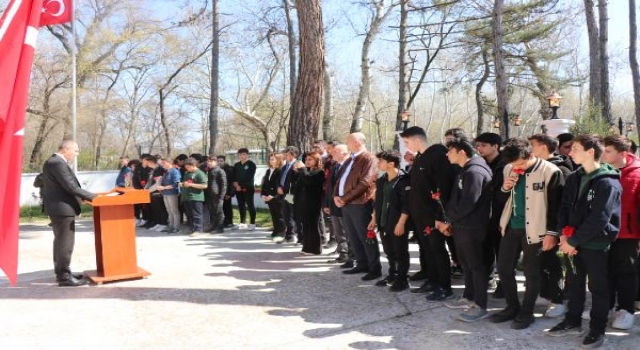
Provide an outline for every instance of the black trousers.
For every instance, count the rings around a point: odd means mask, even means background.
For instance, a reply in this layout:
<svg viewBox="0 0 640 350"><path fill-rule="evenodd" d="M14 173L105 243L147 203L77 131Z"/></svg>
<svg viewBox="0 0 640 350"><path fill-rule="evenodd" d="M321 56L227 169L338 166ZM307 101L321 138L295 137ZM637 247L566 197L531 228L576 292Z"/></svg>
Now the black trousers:
<svg viewBox="0 0 640 350"><path fill-rule="evenodd" d="M135 204L134 207L134 218L137 219L141 219L142 217L142 204Z"/></svg>
<svg viewBox="0 0 640 350"><path fill-rule="evenodd" d="M434 271L428 268L428 258L427 260L428 252L428 248L427 237L423 231L414 231L414 235L416 235L419 249L419 253L420 271L426 272L429 280L435 280L435 275L432 274Z"/></svg>
<svg viewBox="0 0 640 350"><path fill-rule="evenodd" d="M487 305L487 289L488 281L486 277L485 264L484 266L483 244L486 234L486 230L481 229L479 230L456 230L453 236L458 256L459 261L465 272L465 289L463 295L466 299L473 301L481 308L486 309Z"/></svg>
<svg viewBox="0 0 640 350"><path fill-rule="evenodd" d="M499 254L500 240L501 242L502 235L498 227L492 226L488 226L487 233L485 239L483 242L483 261L486 269L487 275L489 280L493 280L495 276L494 272L496 268L497 261Z"/></svg>
<svg viewBox="0 0 640 350"><path fill-rule="evenodd" d="M561 261L557 254L559 247L557 246L552 250L540 252L541 262L541 281L540 296L550 301L555 304L563 304L564 295L562 287L563 283L563 271Z"/></svg>
<svg viewBox="0 0 640 350"><path fill-rule="evenodd" d="M316 208L307 207L308 211L304 213L303 222L303 227L304 237L302 251L307 253L318 254L322 254L322 236L323 232L321 232L319 223L321 220L321 209L319 206Z"/></svg>
<svg viewBox="0 0 640 350"><path fill-rule="evenodd" d="M451 288L451 271L450 258L446 246L446 236L434 228L428 236L423 232L419 233L418 238L421 243L421 249L425 250L426 271L429 280L444 289L447 290Z"/></svg>
<svg viewBox="0 0 640 350"><path fill-rule="evenodd" d="M184 201L183 204L184 204L185 212L189 221L191 230L192 231L203 232L203 202L197 201Z"/></svg>
<svg viewBox="0 0 640 350"><path fill-rule="evenodd" d="M575 271L570 267L567 272L568 277L571 281L568 289L569 295L568 311L565 317L566 320L572 323L580 323L586 297L585 283L588 278L588 287L592 295L592 308L590 314L590 330L599 333L604 333L607 325L609 305L608 264L609 252L602 250L596 250L581 248L576 256L573 257Z"/></svg>
<svg viewBox="0 0 640 350"><path fill-rule="evenodd" d="M272 220L273 227L272 238L277 236L281 237L285 237L287 229L284 218L282 214L283 208L283 200L278 197L273 197L267 204L269 208Z"/></svg>
<svg viewBox="0 0 640 350"><path fill-rule="evenodd" d="M408 274L410 262L410 256L408 248L408 235L406 232L401 236L397 236L392 232L389 233L381 229L380 235L384 253L385 253L389 264L388 275L396 275L400 279L406 279Z"/></svg>
<svg viewBox="0 0 640 350"><path fill-rule="evenodd" d="M343 217L343 227L349 238L349 244L354 254L357 265L367 267L370 272L380 272L381 268L380 255L378 243L376 238L374 243L367 243L366 239L368 222L369 224L373 210L373 203L369 202L365 204L348 204L341 208Z"/></svg>
<svg viewBox="0 0 640 350"><path fill-rule="evenodd" d="M207 197L205 200L209 215L210 229L216 229L223 228L224 226L223 202L223 198L218 196L219 197Z"/></svg>
<svg viewBox="0 0 640 350"><path fill-rule="evenodd" d="M535 303L540 291L541 281L541 251L542 243L532 244L528 244L525 229L514 229L508 228L501 240L500 253L498 261L498 271L508 308L513 308L520 309L521 313L531 315L533 314ZM521 252L523 252L523 260L525 280L525 292L522 307L520 304L517 293L517 285L515 277L515 268Z"/></svg>
<svg viewBox="0 0 640 350"><path fill-rule="evenodd" d="M70 264L75 242L75 216L65 216L61 217L55 216L50 218L54 235L53 248L53 255L54 269L56 276L60 277L64 274L71 273Z"/></svg>
<svg viewBox="0 0 640 350"><path fill-rule="evenodd" d="M164 199L161 193L155 193L151 195L151 202L150 204L152 219L153 222L160 225L168 225L168 214L164 203Z"/></svg>
<svg viewBox="0 0 640 350"><path fill-rule="evenodd" d="M638 253L637 248L639 239L618 239L611 244L609 255L609 271L610 308L615 307L616 297L617 295L618 309L625 310L632 314L635 312L634 307L634 303L638 289Z"/></svg>
<svg viewBox="0 0 640 350"><path fill-rule="evenodd" d="M230 198L226 198L223 200L223 204L224 224L225 226L234 224L233 223L233 216L232 201L232 197L228 197Z"/></svg>
<svg viewBox="0 0 640 350"><path fill-rule="evenodd" d="M298 229L295 221L294 214L294 205L284 200L284 197L281 198L282 205L281 210L283 219L285 223L286 227L286 231L285 238L290 239L294 237L297 237L298 233Z"/></svg>
<svg viewBox="0 0 640 350"><path fill-rule="evenodd" d="M256 211L254 202L254 198L255 188L247 188L245 192L236 192L236 198L238 203L238 207L240 215L240 223L246 223L246 218L247 208L250 216L250 223L255 225L256 217Z"/></svg>

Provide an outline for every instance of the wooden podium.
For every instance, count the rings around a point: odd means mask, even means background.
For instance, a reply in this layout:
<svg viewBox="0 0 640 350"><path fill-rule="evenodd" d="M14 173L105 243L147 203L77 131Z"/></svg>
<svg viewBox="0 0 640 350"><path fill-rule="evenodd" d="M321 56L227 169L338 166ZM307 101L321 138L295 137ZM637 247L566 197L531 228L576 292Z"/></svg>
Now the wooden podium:
<svg viewBox="0 0 640 350"><path fill-rule="evenodd" d="M126 188L115 188L109 192L98 196L90 203L93 207L97 270L84 272L92 282L99 284L114 281L143 278L151 274L137 266L136 239L133 204L150 203L150 193L146 190L138 190Z"/></svg>

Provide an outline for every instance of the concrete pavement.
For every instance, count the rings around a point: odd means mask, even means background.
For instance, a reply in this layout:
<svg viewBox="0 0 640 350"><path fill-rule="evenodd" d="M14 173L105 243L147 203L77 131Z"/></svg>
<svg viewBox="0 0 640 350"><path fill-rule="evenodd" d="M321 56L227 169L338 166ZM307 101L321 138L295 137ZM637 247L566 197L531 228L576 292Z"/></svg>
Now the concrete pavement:
<svg viewBox="0 0 640 350"><path fill-rule="evenodd" d="M52 233L46 225L26 224L21 226L19 280L18 287L8 287L7 279L0 279L0 349L301 349L536 349L577 348L582 340L576 337L552 338L544 336L542 331L560 321L540 318L526 331L512 331L507 324L495 325L485 320L470 324L454 320L459 311L426 302L423 296L407 292L394 293L340 272L338 267L327 263L328 256L307 257L299 254L299 247L273 244L265 238L267 231L232 231L219 235L204 235L193 238L138 229L138 265L152 273L147 279L75 288L60 288L55 284L51 259ZM91 221L78 222L78 229L72 266L75 271L95 269L95 254ZM640 349L640 327L636 325L630 332L609 330L607 349ZM411 245L413 269L417 267L417 245ZM498 310L504 302L490 298L490 309ZM457 293L461 292L461 280L455 280ZM541 303L536 312L543 313L546 306Z"/></svg>

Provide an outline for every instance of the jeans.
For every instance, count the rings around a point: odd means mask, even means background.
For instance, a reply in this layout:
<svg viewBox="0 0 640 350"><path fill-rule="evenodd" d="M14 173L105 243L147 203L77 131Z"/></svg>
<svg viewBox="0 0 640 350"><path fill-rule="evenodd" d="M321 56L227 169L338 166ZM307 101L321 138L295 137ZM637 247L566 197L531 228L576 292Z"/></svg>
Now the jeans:
<svg viewBox="0 0 640 350"><path fill-rule="evenodd" d="M168 225L170 229L180 229L180 219L179 200L178 195L164 195L163 198L164 202L168 215Z"/></svg>
<svg viewBox="0 0 640 350"><path fill-rule="evenodd" d="M198 232L203 232L203 202L197 201L184 201L183 203L190 225L191 231Z"/></svg>

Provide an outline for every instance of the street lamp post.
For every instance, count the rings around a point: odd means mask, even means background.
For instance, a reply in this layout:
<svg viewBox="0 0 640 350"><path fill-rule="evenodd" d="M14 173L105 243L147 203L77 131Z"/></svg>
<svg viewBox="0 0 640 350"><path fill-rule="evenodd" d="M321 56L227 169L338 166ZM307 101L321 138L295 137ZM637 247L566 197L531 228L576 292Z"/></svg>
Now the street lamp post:
<svg viewBox="0 0 640 350"><path fill-rule="evenodd" d="M546 98L548 100L549 106L552 109L553 113L551 119L559 119L557 113L557 111L560 107L562 96L558 94L558 93L554 91L551 95Z"/></svg>

